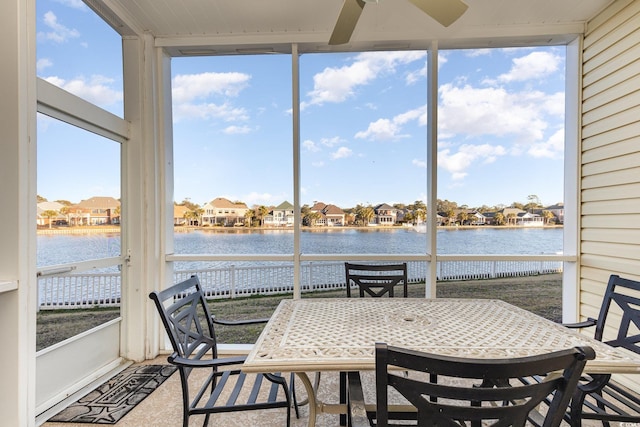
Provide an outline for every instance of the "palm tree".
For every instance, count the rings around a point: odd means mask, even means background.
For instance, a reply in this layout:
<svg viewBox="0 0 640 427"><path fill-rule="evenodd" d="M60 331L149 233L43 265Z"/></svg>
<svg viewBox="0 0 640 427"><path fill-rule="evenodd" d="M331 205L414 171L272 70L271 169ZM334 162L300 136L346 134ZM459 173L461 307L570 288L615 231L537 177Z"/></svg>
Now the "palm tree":
<svg viewBox="0 0 640 427"><path fill-rule="evenodd" d="M533 209L540 207L541 205L539 197L536 195L528 195L527 198L529 202L525 207L526 207L531 211L529 212L533 212Z"/></svg>
<svg viewBox="0 0 640 427"><path fill-rule="evenodd" d="M204 208L198 206L192 210L196 219L197 223L197 225L201 225L202 223L201 218L202 220L202 215L203 215L205 211Z"/></svg>
<svg viewBox="0 0 640 427"><path fill-rule="evenodd" d="M427 207L425 203L424 202L420 200L416 200L413 204L413 211L422 210L426 211Z"/></svg>
<svg viewBox="0 0 640 427"><path fill-rule="evenodd" d="M375 212L373 208L374 207L369 206L365 207L358 205L356 208L356 216L363 225L367 226L375 216Z"/></svg>
<svg viewBox="0 0 640 427"><path fill-rule="evenodd" d="M461 225L465 225L465 222L468 221L469 217L466 211L460 211L462 212L458 213L457 218Z"/></svg>
<svg viewBox="0 0 640 427"><path fill-rule="evenodd" d="M199 226L200 224L200 218L204 211L202 208L194 208L196 209L189 210L184 213L184 217L187 221L190 226L194 225Z"/></svg>
<svg viewBox="0 0 640 427"><path fill-rule="evenodd" d="M308 212L306 215L307 220L310 226L315 226L317 221L323 216L318 212Z"/></svg>
<svg viewBox="0 0 640 427"><path fill-rule="evenodd" d="M262 205L258 207L257 211L259 220L260 220L261 226L264 226L264 217L269 214L269 210L266 206Z"/></svg>
<svg viewBox="0 0 640 427"><path fill-rule="evenodd" d="M500 212L499 212L495 214L494 219L496 225L504 225L505 221L505 219L504 215Z"/></svg>
<svg viewBox="0 0 640 427"><path fill-rule="evenodd" d="M60 214L64 215L67 220L67 225L70 225L70 210L69 206L63 206L60 210Z"/></svg>
<svg viewBox="0 0 640 427"><path fill-rule="evenodd" d="M448 220L448 225L451 225L452 222L455 222L456 215L454 209L452 208L446 211L446 217Z"/></svg>
<svg viewBox="0 0 640 427"><path fill-rule="evenodd" d="M193 211L185 211L183 215L183 217L186 221L187 225L192 225Z"/></svg>
<svg viewBox="0 0 640 427"><path fill-rule="evenodd" d="M543 216L545 224L547 224L554 218L554 214L551 211L547 210L543 210L542 212L542 216Z"/></svg>
<svg viewBox="0 0 640 427"><path fill-rule="evenodd" d="M57 217L59 213L57 211L53 210L45 210L42 214L43 216L48 218L49 228L52 228L52 218Z"/></svg>
<svg viewBox="0 0 640 427"><path fill-rule="evenodd" d="M244 214L245 222L245 227L249 227L252 225L252 221L255 215L254 211L250 209Z"/></svg>
<svg viewBox="0 0 640 427"><path fill-rule="evenodd" d="M113 219L117 218L118 219L117 223L120 224L121 208L121 206L118 206L114 209L113 214Z"/></svg>
<svg viewBox="0 0 640 427"><path fill-rule="evenodd" d="M414 213L410 211L404 215L404 221L409 224L414 223L415 217Z"/></svg>

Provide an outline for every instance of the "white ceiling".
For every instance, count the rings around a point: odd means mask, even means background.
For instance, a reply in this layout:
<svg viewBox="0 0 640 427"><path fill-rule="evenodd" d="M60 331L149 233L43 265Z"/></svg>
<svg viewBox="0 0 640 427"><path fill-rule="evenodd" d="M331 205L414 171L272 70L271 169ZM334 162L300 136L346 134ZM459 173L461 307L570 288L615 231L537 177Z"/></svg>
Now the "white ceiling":
<svg viewBox="0 0 640 427"><path fill-rule="evenodd" d="M427 49L435 39L440 49L565 44L583 31L586 22L614 0L465 0L469 6L465 14L448 28L443 27L406 0L380 0L378 4L368 3L365 7L349 44L329 47L328 41L344 0L83 0L123 35L147 32L155 37L156 45L164 47L173 56L205 54L251 53L265 51L291 53L291 43L297 43L299 53L312 52Z"/></svg>

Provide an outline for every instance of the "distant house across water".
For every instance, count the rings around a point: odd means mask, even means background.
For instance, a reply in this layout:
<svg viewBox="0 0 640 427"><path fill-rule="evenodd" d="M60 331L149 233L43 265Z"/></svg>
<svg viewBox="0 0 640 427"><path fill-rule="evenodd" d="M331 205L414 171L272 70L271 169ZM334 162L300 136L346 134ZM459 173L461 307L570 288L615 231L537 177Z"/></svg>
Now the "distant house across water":
<svg viewBox="0 0 640 427"><path fill-rule="evenodd" d="M241 202L233 202L225 198L219 197L204 205L204 212L202 216L202 225L240 226L244 224L246 214L249 209L245 203Z"/></svg>
<svg viewBox="0 0 640 427"><path fill-rule="evenodd" d="M287 201L285 201L273 209L268 215L264 217L264 226L271 226L276 227L281 226L285 226L289 227L294 225L294 206Z"/></svg>

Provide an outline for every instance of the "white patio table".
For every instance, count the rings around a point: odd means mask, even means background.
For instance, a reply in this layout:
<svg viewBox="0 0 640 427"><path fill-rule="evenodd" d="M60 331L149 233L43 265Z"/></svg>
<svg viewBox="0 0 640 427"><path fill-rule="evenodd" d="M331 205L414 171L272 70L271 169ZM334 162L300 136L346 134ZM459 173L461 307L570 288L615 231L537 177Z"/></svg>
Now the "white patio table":
<svg viewBox="0 0 640 427"><path fill-rule="evenodd" d="M247 372L296 372L304 385L309 398L309 427L314 426L317 414L321 412L346 413L346 406L327 404L318 400L307 372L335 371L339 372L375 370L374 343L380 342L421 351L452 356L478 358L511 358L539 354L584 345L591 346L596 352L596 359L588 362L585 371L591 373L640 373L640 358L636 354L612 347L527 311L499 300L475 299L361 298L312 299L283 300L273 314L246 360L242 369Z"/></svg>

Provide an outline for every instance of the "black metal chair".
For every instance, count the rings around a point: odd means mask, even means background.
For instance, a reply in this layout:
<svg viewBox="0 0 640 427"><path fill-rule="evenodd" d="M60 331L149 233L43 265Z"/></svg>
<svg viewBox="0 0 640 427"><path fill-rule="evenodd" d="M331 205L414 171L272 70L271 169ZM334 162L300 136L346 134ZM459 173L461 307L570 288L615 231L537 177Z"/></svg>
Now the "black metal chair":
<svg viewBox="0 0 640 427"><path fill-rule="evenodd" d="M351 287L354 283L359 289L359 296L384 297L382 296L394 297L394 291L397 286L402 286L402 296L406 298L408 294L407 263L395 264L386 264L378 265L349 263L345 262L345 268L347 297L351 297Z"/></svg>
<svg viewBox="0 0 640 427"><path fill-rule="evenodd" d="M524 426L528 419L537 419L545 427L558 426L562 421L565 412L587 360L595 359L595 352L589 347L580 347L527 357L506 359L473 359L437 355L389 346L383 343L376 343L376 402L375 411L366 411L358 372L349 372L349 405L350 425L357 427L372 425L387 427L389 423L389 390L395 388L415 409L413 420L417 426L466 426L468 421L471 426L481 425L502 426ZM519 383L517 378L547 374L544 381L526 385ZM537 406L551 394L550 406L544 415L536 411ZM426 376L436 374L439 379L438 383L431 382ZM404 375L399 369L408 371L410 375Z"/></svg>
<svg viewBox="0 0 640 427"><path fill-rule="evenodd" d="M571 328L582 328L595 326L595 339L603 341L607 329L617 332L615 338L603 342L609 345L623 348L640 355L640 336L638 332L640 328L640 282L623 278L617 275L611 275L604 296L603 302L597 319L590 318L586 321L578 323L564 325ZM631 390L612 380L610 374L584 375L570 406L569 415L571 426L580 426L582 419L601 420L606 427L610 421L634 423L640 423L640 397L638 393Z"/></svg>
<svg viewBox="0 0 640 427"><path fill-rule="evenodd" d="M168 358L169 363L177 366L180 374L183 403L183 427L188 427L190 415L205 415L203 426L207 425L211 414L235 411L256 410L276 408L286 408L286 426L290 426L290 395L285 379L279 375L268 373L253 376L253 381L239 369L245 359L244 356L219 358L214 324L237 325L263 323L269 319L258 319L243 321L223 321L215 319L211 315L207 306L204 293L196 276L192 277L165 290L152 292L149 296L154 302L170 340L174 352ZM207 370L206 378L195 387L194 381L199 377L191 374ZM222 399L223 392L228 390L229 394Z"/></svg>
<svg viewBox="0 0 640 427"><path fill-rule="evenodd" d="M396 286L402 286L402 297L408 298L408 284L407 263L391 264L362 264L345 262L346 288L348 298L352 297L351 287L355 284L358 288L358 293L359 297L371 297L376 298L385 297L394 298ZM340 392L339 399L342 404L346 403L347 393L347 389L346 372L340 372L339 381ZM340 420L340 425L345 425L346 421L346 417L341 415Z"/></svg>

